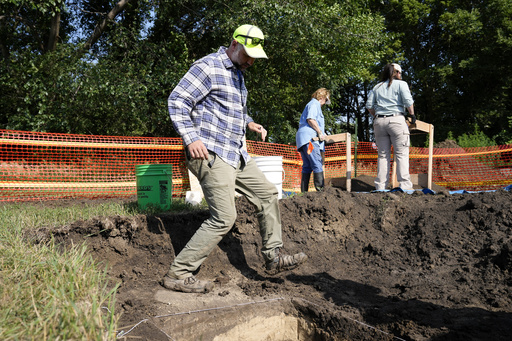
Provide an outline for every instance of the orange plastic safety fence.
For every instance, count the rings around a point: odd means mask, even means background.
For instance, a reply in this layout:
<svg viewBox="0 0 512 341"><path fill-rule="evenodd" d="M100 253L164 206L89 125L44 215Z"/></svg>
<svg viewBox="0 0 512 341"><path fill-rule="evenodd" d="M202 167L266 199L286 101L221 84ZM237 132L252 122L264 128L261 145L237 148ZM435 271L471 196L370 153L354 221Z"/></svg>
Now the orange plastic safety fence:
<svg viewBox="0 0 512 341"><path fill-rule="evenodd" d="M182 198L190 187L189 175L185 165L182 141L178 138L153 138L60 134L5 130L0 130L0 201L46 200L68 198L101 198L128 197L136 195L136 185L135 166L142 164L172 164L172 196ZM433 152L432 182L447 189L484 190L501 188L512 183L512 145L470 149L456 148L437 148ZM283 156L283 192L299 192L302 161L294 146L261 142L247 141L247 150L253 156ZM351 143L351 176L367 175L376 176L377 148L372 142ZM325 154L325 178L346 177L346 144L342 142L327 146ZM410 152L410 169L412 174L426 174L428 169L428 149L411 147Z"/></svg>
<svg viewBox="0 0 512 341"><path fill-rule="evenodd" d="M438 148L433 150L433 162L432 181L439 186L445 187L451 190L463 190L472 191L493 190L502 188L512 184L512 145L495 146L474 148ZM411 173L426 173L426 169L424 160L428 158L428 149L411 148L411 156L410 169Z"/></svg>
<svg viewBox="0 0 512 341"><path fill-rule="evenodd" d="M1 153L0 180L0 201L41 200L69 198L97 198L128 197L136 194L135 166L139 164L172 164L173 195L182 195L188 186L188 177L183 158L183 148L181 139L162 138L122 137L60 134L0 130Z"/></svg>

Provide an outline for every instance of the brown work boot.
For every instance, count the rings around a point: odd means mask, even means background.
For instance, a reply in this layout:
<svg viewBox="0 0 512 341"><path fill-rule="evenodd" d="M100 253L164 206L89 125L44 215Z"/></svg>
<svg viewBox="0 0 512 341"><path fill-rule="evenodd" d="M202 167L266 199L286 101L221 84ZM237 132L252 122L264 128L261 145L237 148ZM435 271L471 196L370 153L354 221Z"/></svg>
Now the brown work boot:
<svg viewBox="0 0 512 341"><path fill-rule="evenodd" d="M193 276L188 277L184 279L175 279L167 275L163 279L162 284L165 288L176 291L179 291L187 293L207 293L211 291L214 287L214 283L209 281L202 281L198 280Z"/></svg>
<svg viewBox="0 0 512 341"><path fill-rule="evenodd" d="M272 275L285 271L290 270L297 268L300 264L304 263L308 258L306 254L302 252L296 254L292 256L281 253L279 249L277 249L275 258L273 260L266 263L266 272Z"/></svg>

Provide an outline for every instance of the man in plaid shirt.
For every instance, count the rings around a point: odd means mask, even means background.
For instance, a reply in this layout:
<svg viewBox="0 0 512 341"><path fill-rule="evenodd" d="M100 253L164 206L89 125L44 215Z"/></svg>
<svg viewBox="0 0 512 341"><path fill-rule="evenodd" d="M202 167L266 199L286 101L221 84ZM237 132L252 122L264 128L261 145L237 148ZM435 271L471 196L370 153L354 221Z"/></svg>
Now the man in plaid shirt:
<svg viewBox="0 0 512 341"><path fill-rule="evenodd" d="M172 290L187 292L210 292L213 288L213 282L196 279L193 274L232 227L236 218L235 191L244 194L256 208L262 237L262 254L266 262L266 271L271 274L295 268L306 260L307 256L303 252L290 256L279 251L283 247L277 189L275 185L269 182L248 154L244 146L244 141L247 128L259 134L265 140L266 130L249 116L246 109L247 91L244 81L243 72L254 63L256 58L268 58L263 49L264 35L258 27L251 25L241 25L234 33L229 48L222 47L217 51L195 62L170 95L168 99L168 108L174 127L183 139L188 168L198 178L210 210L210 217L203 223L180 253L176 257L163 281L163 286Z"/></svg>

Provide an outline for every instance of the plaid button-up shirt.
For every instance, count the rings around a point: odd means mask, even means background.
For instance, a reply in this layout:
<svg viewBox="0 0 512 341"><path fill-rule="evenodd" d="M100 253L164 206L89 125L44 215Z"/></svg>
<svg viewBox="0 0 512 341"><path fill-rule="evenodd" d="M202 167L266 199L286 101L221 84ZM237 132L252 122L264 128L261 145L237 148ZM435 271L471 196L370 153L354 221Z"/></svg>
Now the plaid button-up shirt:
<svg viewBox="0 0 512 341"><path fill-rule="evenodd" d="M247 114L245 109L247 94L242 72L238 70L226 54L226 47L221 47L218 51L196 61L174 89L168 99L168 110L175 129L183 139L185 146L200 139L209 151L213 152L228 164L236 168L242 156L246 163L250 158L247 152L243 147L243 141L245 136L247 124L253 121Z"/></svg>

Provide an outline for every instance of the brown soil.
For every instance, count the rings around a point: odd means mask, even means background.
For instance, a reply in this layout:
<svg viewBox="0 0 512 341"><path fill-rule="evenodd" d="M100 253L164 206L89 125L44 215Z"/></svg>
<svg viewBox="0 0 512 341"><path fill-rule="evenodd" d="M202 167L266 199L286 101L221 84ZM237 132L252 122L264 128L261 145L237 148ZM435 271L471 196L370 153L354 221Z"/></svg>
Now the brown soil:
<svg viewBox="0 0 512 341"><path fill-rule="evenodd" d="M350 193L330 186L325 192L294 196L280 201L286 253L306 252L309 258L306 264L295 270L272 277L265 274L260 253L261 240L254 210L244 197L237 199L238 218L232 230L206 260L196 277L216 281L216 288L208 294L184 294L165 290L159 283L173 259L208 215L207 211L174 214L142 215L132 218L114 216L76 222L52 232L66 244L85 242L96 259L107 264L112 283L118 283L116 313L120 313L120 340L159 340L510 340L512 336L512 193L505 191L450 195L443 191L435 195L394 193ZM358 185L372 187L361 178Z"/></svg>

